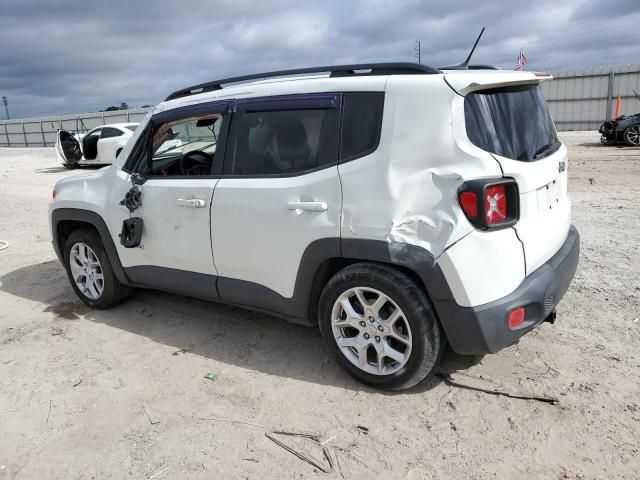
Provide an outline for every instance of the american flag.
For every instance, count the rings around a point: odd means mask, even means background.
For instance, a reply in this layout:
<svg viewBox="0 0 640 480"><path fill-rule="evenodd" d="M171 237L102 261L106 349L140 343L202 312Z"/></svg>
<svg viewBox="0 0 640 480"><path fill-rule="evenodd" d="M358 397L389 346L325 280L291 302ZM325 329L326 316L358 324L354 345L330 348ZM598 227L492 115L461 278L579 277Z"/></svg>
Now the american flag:
<svg viewBox="0 0 640 480"><path fill-rule="evenodd" d="M515 70L522 70L522 69L527 62L527 59L524 53L523 49L521 49L517 61L515 65Z"/></svg>

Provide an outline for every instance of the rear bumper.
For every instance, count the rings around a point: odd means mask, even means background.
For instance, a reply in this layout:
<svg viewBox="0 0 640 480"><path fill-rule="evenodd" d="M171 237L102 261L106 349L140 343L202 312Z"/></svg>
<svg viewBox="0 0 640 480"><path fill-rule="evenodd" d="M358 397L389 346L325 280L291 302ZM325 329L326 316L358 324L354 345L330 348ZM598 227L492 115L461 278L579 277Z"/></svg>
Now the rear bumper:
<svg viewBox="0 0 640 480"><path fill-rule="evenodd" d="M527 276L514 292L498 300L476 307L461 307L452 298L433 302L450 345L455 352L462 354L478 354L493 353L516 342L520 337L535 328L554 312L555 308L568 288L574 276L577 267L580 247L580 236L573 225L563 245L553 257L539 268ZM519 307L525 307L526 312L525 323L517 329L511 330L506 322L510 311Z"/></svg>

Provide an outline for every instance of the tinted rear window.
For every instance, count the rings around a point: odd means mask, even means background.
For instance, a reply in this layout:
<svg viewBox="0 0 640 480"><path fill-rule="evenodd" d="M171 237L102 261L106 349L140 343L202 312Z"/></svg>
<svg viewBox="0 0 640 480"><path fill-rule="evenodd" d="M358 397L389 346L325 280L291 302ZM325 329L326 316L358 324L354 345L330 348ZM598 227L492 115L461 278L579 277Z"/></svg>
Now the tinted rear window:
<svg viewBox="0 0 640 480"><path fill-rule="evenodd" d="M560 144L541 89L538 85L520 86L480 91L469 94L465 99L465 114L467 134L472 143L484 150L509 158L522 161L535 161L557 150Z"/></svg>
<svg viewBox="0 0 640 480"><path fill-rule="evenodd" d="M374 151L378 147L381 126L384 97L384 93L349 93L344 95L344 102L342 124L342 139L341 156L342 160L349 160L366 155Z"/></svg>

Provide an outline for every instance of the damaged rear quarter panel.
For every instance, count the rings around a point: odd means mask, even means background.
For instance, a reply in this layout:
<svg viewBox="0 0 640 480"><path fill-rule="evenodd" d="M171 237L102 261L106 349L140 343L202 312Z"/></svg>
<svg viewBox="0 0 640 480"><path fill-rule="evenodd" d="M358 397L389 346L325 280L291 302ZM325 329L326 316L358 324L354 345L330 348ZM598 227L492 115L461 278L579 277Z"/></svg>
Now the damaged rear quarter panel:
<svg viewBox="0 0 640 480"><path fill-rule="evenodd" d="M490 155L462 148L455 140L461 128L464 135L464 123L454 122L454 110L462 104L462 98L450 89L439 75L393 76L389 78L386 91L382 130L379 148L368 156L340 165L339 169L343 188L342 238L368 238L415 245L424 248L437 258L449 246L475 230L458 205L457 194L459 188L465 179L502 176L499 165Z"/></svg>

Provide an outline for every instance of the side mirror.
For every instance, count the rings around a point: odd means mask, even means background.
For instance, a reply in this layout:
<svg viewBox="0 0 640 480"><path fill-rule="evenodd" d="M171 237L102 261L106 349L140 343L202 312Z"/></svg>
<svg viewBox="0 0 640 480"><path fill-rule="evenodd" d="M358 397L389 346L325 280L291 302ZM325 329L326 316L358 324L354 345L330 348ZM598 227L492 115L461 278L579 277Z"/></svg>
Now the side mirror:
<svg viewBox="0 0 640 480"><path fill-rule="evenodd" d="M131 183L134 185L142 185L146 182L146 178L137 173L133 173L130 178Z"/></svg>

